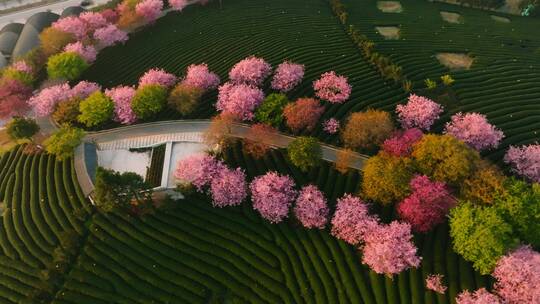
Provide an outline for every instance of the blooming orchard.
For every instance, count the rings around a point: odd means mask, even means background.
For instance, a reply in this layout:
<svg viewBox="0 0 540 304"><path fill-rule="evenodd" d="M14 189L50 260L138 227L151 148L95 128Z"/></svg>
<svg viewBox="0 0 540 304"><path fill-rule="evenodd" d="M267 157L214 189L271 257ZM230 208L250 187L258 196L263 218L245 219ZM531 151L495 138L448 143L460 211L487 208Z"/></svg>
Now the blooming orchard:
<svg viewBox="0 0 540 304"><path fill-rule="evenodd" d="M289 209L297 194L294 188L295 185L293 180L288 176L279 175L277 172L269 172L264 175L255 178L250 185L250 190L252 194L253 208L259 212L263 218L272 223L279 223L288 216Z"/></svg>
<svg viewBox="0 0 540 304"><path fill-rule="evenodd" d="M252 120L254 116L254 110L260 105L264 98L264 94L262 90L252 86L244 84L238 84L226 83L219 87L219 93L216 105L217 110L233 115L242 120Z"/></svg>
<svg viewBox="0 0 540 304"><path fill-rule="evenodd" d="M523 246L503 257L498 261L493 274L497 281L494 286L495 292L509 304L527 304L540 303L540 253L536 252L527 246Z"/></svg>
<svg viewBox="0 0 540 304"><path fill-rule="evenodd" d="M260 86L263 82L270 74L272 70L271 66L264 59L252 56L240 61L233 66L229 73L229 80L235 84L245 84L253 86Z"/></svg>
<svg viewBox="0 0 540 304"><path fill-rule="evenodd" d="M221 161L217 160L213 157L203 153L191 155L179 161L174 175L177 180L182 184L189 183L196 187L197 191L202 192L204 187L209 185L212 180L225 166Z"/></svg>
<svg viewBox="0 0 540 304"><path fill-rule="evenodd" d="M233 206L240 205L244 201L247 196L247 187L245 174L242 169L238 168L235 170L220 166L219 170L216 175L212 180L210 184L210 189L213 206L218 207Z"/></svg>
<svg viewBox="0 0 540 304"><path fill-rule="evenodd" d="M159 85L167 88L172 86L177 82L177 77L173 74L167 72L162 69L155 68L149 70L144 74L141 77L139 81L139 86L152 85Z"/></svg>
<svg viewBox="0 0 540 304"><path fill-rule="evenodd" d="M329 209L328 209L326 200L323 194L316 186L310 185L303 187L299 193L294 210L295 215L305 228L314 228L323 229L328 220Z"/></svg>
<svg viewBox="0 0 540 304"><path fill-rule="evenodd" d="M106 95L113 100L114 106L114 120L119 122L123 124L131 124L135 122L137 118L131 107L131 102L134 96L136 91L133 87L125 86L121 86L110 89L105 90Z"/></svg>
<svg viewBox="0 0 540 304"><path fill-rule="evenodd" d="M417 128L428 131L433 124L439 117L439 116L443 111L443 107L428 98L411 94L406 105L396 105L396 113L401 124L404 129Z"/></svg>
<svg viewBox="0 0 540 304"><path fill-rule="evenodd" d="M304 76L304 65L294 63L286 61L282 63L277 67L273 78L271 83L272 89L277 90L283 92L287 92L291 90L299 84L302 80Z"/></svg>
<svg viewBox="0 0 540 304"><path fill-rule="evenodd" d="M451 121L446 124L445 133L452 135L466 143L478 151L497 147L504 136L503 132L497 129L487 121L487 119L485 115L477 113L465 113L467 114L458 113L452 116Z"/></svg>
<svg viewBox="0 0 540 304"><path fill-rule="evenodd" d="M377 273L391 276L411 267L419 267L421 259L417 255L417 249L412 240L411 226L407 223L394 221L387 225L385 224L378 225L364 236L365 244L363 248L362 262L368 265L371 269Z"/></svg>
<svg viewBox="0 0 540 304"><path fill-rule="evenodd" d="M94 46L90 45L85 45L84 46L82 42L77 42L69 44L64 48L65 53L66 52L72 52L76 53L82 57L87 63L92 63L96 60L97 52Z"/></svg>
<svg viewBox="0 0 540 304"><path fill-rule="evenodd" d="M111 24L107 26L99 29L94 32L93 36L103 47L111 46L117 43L123 43L127 41L128 37L127 33L119 29L116 25Z"/></svg>
<svg viewBox="0 0 540 304"><path fill-rule="evenodd" d="M218 75L208 70L208 65L203 63L198 65L190 65L187 69L186 76L182 83L187 85L196 87L204 91L217 88L220 82L220 79Z"/></svg>
<svg viewBox="0 0 540 304"><path fill-rule="evenodd" d="M28 104L34 108L35 112L38 117L42 117L50 115L54 110L57 104L61 101L66 100L72 97L72 94L69 85L66 83L61 84L49 87L42 90L39 93L28 100Z"/></svg>
<svg viewBox="0 0 540 304"><path fill-rule="evenodd" d="M375 217L369 214L368 207L360 198L348 194L337 200L336 210L331 222L332 226L331 231L332 235L339 239L343 240L348 243L354 245L361 243L367 234L371 233L378 225L378 218Z"/></svg>
<svg viewBox="0 0 540 304"><path fill-rule="evenodd" d="M533 144L516 147L511 145L504 158L504 161L512 166L512 170L518 174L525 177L530 180L534 182L540 183L540 144Z"/></svg>
<svg viewBox="0 0 540 304"><path fill-rule="evenodd" d="M101 86L95 82L81 81L71 89L71 94L73 97L77 97L81 99L85 99L93 93L97 91L101 90Z"/></svg>
<svg viewBox="0 0 540 304"><path fill-rule="evenodd" d="M315 91L316 96L321 99L328 101L332 103L342 103L349 99L352 89L352 88L345 76L337 75L334 71L330 71L321 75L320 79L313 82L313 87Z"/></svg>

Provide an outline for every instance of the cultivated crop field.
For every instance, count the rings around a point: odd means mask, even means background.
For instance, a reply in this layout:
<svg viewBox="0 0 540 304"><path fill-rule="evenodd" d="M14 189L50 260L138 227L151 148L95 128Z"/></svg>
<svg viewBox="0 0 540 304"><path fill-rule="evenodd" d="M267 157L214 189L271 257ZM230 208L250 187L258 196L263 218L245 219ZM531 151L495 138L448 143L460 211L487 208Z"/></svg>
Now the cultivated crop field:
<svg viewBox="0 0 540 304"><path fill-rule="evenodd" d="M456 80L452 87L458 101L454 104L445 105L450 111L445 114L446 118L458 111L466 112L475 111L488 115L489 120L504 131L506 138L502 143L499 150L492 152L495 159L500 159L507 146L536 142L540 135L540 89L540 36L530 28L540 28L540 20L510 16L511 23L497 22L490 17L495 13L446 4L407 0L401 1L403 13L384 13L377 9L375 0L364 1L346 0L345 4L349 13L349 22L357 26L360 31L376 42L377 48L381 53L389 56L404 69L404 74L422 88L425 78L435 79L449 72ZM435 56L444 52L469 54L475 60L470 70L458 71L451 71L439 63ZM384 25L399 26L401 36L399 40L387 40L375 31L375 27ZM446 22L439 16L441 11L459 13L463 21L460 25Z"/></svg>
<svg viewBox="0 0 540 304"><path fill-rule="evenodd" d="M286 0L254 2L233 0L223 3L223 8L219 7L219 1L212 2L205 6L190 6L180 13L172 13L160 19L152 26L133 35L125 45L103 50L96 63L89 68L82 78L99 83L107 87L124 84L136 84L139 77L150 68L159 67L177 75L182 75L189 64L206 62L225 82L229 70L235 63L249 55L260 56L275 66L285 60L289 60L304 64L306 68L305 78L301 85L289 94L291 99L313 95L312 83L320 74L332 70L349 77L349 81L354 88L349 103L329 106L322 119L331 117L344 118L349 112L362 110L369 106L389 109L406 96L399 85L385 81L370 65L365 62L332 13L329 4L325 1ZM215 114L215 95L209 96L204 105L194 114L194 118L208 118ZM318 128L315 133L323 137L324 133Z"/></svg>
<svg viewBox="0 0 540 304"><path fill-rule="evenodd" d="M79 200L69 161L59 162L44 153L27 157L19 149L4 155L1 163L12 164L2 175L2 196L13 187L22 187L22 196L30 198L31 205L23 204L20 197L7 198L12 211L3 217L0 300L7 303L21 301L42 283L40 272L51 260L52 251L57 245L62 231L76 230L82 241L79 253L57 280L62 283L55 290L54 303L223 303L228 301L240 303L447 303L462 289L472 290L488 284L487 278L476 274L470 265L452 251L446 224L417 240L423 259L422 267L406 271L391 279L373 272L359 262L360 257L353 247L332 237L327 231L307 230L293 220L274 226L260 218L248 204L233 208L212 208L205 197L184 201L174 210L164 211L139 219L119 214L106 215L95 212L85 223L73 218L73 209L84 210L90 208L86 200ZM258 162L244 153L240 145L235 145L225 153L229 165L245 167L250 177L272 170L293 176L298 184L313 183L323 190L332 203L344 193L356 192L360 176L355 170L343 175L327 164L303 174L285 160L285 152L276 150ZM424 288L425 276L434 272L445 274L448 279L449 294L439 295ZM44 169L50 169L51 176L42 175Z"/></svg>
<svg viewBox="0 0 540 304"><path fill-rule="evenodd" d="M217 1L202 7L190 7L181 13L172 13L158 21L155 25L135 34L126 45L108 49L99 55L99 59L82 77L100 83L107 87L122 84L135 84L139 76L151 67L161 67L180 76L190 63L205 62L225 80L228 70L234 63L251 54L263 57L274 65L286 59L306 64L307 69L304 83L291 94L291 98L311 95L311 82L321 73L332 69L349 77L353 90L350 101L344 104L329 106L323 117L345 118L348 113L369 108L392 109L396 103L404 102L406 95L400 85L383 79L362 57L333 15L327 1L267 1L266 2L228 1L221 8ZM540 25L540 20L513 16L510 23L497 22L491 18L492 13L445 4L419 1L402 1L403 13L382 13L374 0L364 1L346 0L348 22L357 26L360 31L376 43L376 49L391 58L402 67L407 78L413 81L413 92L425 89L424 78L436 79L449 72L456 80L452 88L455 97L449 102L443 102L447 109L436 131L440 131L443 123L453 114L460 111L475 111L486 114L490 120L505 132L506 137L498 150L490 151L492 159L499 161L507 146L535 142L540 131L539 106L537 101L540 96L540 38L529 28ZM474 60L472 69L464 71L452 71L439 63L435 55L444 52L469 54ZM375 26L396 26L400 28L400 40L386 40L376 32ZM198 118L208 117L214 114L215 95L207 96L207 103L193 115ZM440 15L442 11L459 13L463 22L459 24L445 22ZM319 128L314 131L314 135L329 140Z"/></svg>
<svg viewBox="0 0 540 304"><path fill-rule="evenodd" d="M535 143L540 137L540 35L530 28L540 28L540 20L514 16L495 20L490 12L422 0L400 0L399 12L382 12L376 0L343 0L347 17L339 16L340 0L214 0L205 5L191 5L179 12L173 11L131 34L125 43L103 49L79 79L95 82L106 88L137 84L144 72L157 67L181 77L189 65L206 63L225 82L233 65L251 55L263 58L274 67L286 60L305 65L303 81L285 96L292 101L302 97L321 97L312 83L328 70L347 77L344 83L352 85L352 95L340 102L324 101L324 114L316 119L317 127L295 130L281 122L279 136L304 135L293 138L299 149L263 147L260 158L247 147L254 138L229 139L232 124L225 109L200 138L210 147L225 147L221 152L199 155L178 164L173 177L187 198L179 201L139 200L147 191L141 191L144 178L152 187L161 185L163 168L168 162L170 144L155 147L148 174L126 191L108 192L104 169L89 168L97 174L92 204L79 187L72 151L84 137L82 129L51 150L55 142L44 143L45 150L28 142L0 155L0 303L104 304L109 303L281 303L454 304L459 293L484 288L497 294L493 265L477 265L479 258L500 258L521 245L533 244L527 250L538 249L537 227L527 222L539 212L538 172L527 175L538 162L537 150L529 152L532 166L520 159L517 177L509 177L511 161L500 170L481 160L478 152L500 165L509 146ZM85 96L35 98L34 111L41 102L49 104L50 111L43 116L47 122L61 104L76 101L65 112L80 122L89 100L105 101L106 118L85 130L97 130L119 125L117 101L97 89ZM467 125L454 134L424 136L421 130L440 134L452 115L459 112L480 112L506 136L485 147L474 148L473 143L501 133L485 121L479 137L469 141L456 135L472 133ZM303 186L314 185L325 199L324 225L309 230L297 212ZM163 107L152 116L135 118L126 124L164 120L214 117L217 94L215 87L205 92L195 111L187 115ZM406 226L408 233L387 242L391 244L370 256L388 268L377 272L377 262L367 263L368 236L394 224ZM257 194L257 180L272 171L291 179L291 202L276 195ZM411 92L433 99L414 96L408 100L425 106L413 114L431 122L425 128L418 125L397 128L396 105L406 103ZM366 211L363 219L352 206L341 232L336 201L351 193ZM363 171L342 169L344 148L371 155ZM276 220L254 205L259 197L286 205L284 218ZM388 133L383 140L373 135L368 145L351 145L344 141L346 129L353 129L350 142L370 132ZM244 187L244 197L217 205L219 186L228 190ZM445 52L451 60L472 59L470 69L452 70L438 61ZM391 58L387 67L402 67L402 73L393 81L371 55ZM321 160L319 141L336 145L334 164ZM462 227L466 247L486 249L487 254L469 251L459 252L456 230ZM465 205L472 207L461 225L452 222L453 211ZM447 289L441 292L425 286L434 274L440 275ZM179 177L186 167L207 179L198 188L199 180ZM59 84L51 95L70 95L73 89ZM345 123L350 114L361 111L357 127ZM261 88L266 95L274 91L267 74ZM169 95L162 100L170 105L171 87L151 84ZM336 132L322 130L330 118L336 118ZM414 182L423 179L430 191L413 190ZM430 229L410 228L424 216ZM123 105L132 113L136 90ZM403 248L414 247L393 260L389 256ZM456 82L442 85L442 75L450 75ZM370 55L363 48L368 39L374 42ZM412 216L399 208L412 202ZM427 90L427 79L436 80L439 85ZM440 220L428 208L443 209ZM234 173L242 176L242 183L233 184ZM304 170L294 161L311 161ZM354 41L353 29L366 36ZM478 221L474 213L492 212ZM298 144L298 139L312 140L313 145ZM355 242L347 232L363 235ZM111 171L112 182L123 179ZM416 261L403 261L407 255L415 256ZM71 127L64 125L52 138ZM271 133L259 133L261 142ZM307 198L309 204L315 205L316 198ZM439 119L439 104L445 107ZM278 117L287 116L281 107ZM373 108L390 112L368 111Z"/></svg>

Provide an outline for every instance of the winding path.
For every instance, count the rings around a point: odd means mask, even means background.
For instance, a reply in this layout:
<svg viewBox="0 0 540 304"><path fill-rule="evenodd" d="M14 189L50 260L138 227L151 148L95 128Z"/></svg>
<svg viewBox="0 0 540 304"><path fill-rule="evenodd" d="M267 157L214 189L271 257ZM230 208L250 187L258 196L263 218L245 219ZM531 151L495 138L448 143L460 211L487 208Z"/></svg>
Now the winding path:
<svg viewBox="0 0 540 304"><path fill-rule="evenodd" d="M129 139L145 138L148 145L154 145L164 142L163 135L175 135L183 133L196 134L202 134L210 125L210 120L177 120L175 121L169 121L140 124L101 131L89 133L84 139L82 144L75 149L75 168L78 180L85 195L91 194L94 190L94 186L86 168L85 153L85 143L92 143L96 144ZM295 137L281 133L277 133L270 137L266 143L277 148L285 148ZM337 154L341 149L337 147L325 144L321 144L322 154L322 159L331 162L335 162L337 158ZM236 123L231 126L231 136L239 138L245 138L251 125ZM362 170L364 163L369 157L358 153L353 153L349 167L359 170ZM153 142L152 138L157 138Z"/></svg>

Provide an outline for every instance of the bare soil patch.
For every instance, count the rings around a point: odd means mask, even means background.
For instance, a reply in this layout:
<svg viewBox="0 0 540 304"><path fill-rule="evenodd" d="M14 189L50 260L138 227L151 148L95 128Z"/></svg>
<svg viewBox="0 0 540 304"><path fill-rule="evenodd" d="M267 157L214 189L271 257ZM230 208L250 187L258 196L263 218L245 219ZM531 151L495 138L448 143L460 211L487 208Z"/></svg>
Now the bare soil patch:
<svg viewBox="0 0 540 304"><path fill-rule="evenodd" d="M505 23L509 23L511 22L509 18L499 16L491 15L491 18L494 20L498 22Z"/></svg>
<svg viewBox="0 0 540 304"><path fill-rule="evenodd" d="M436 56L440 63L445 66L452 70L468 70L472 66L474 59L466 54L462 53L438 53Z"/></svg>
<svg viewBox="0 0 540 304"><path fill-rule="evenodd" d="M463 23L463 19L460 14L451 12L441 11L440 14L443 20L450 23L459 24Z"/></svg>
<svg viewBox="0 0 540 304"><path fill-rule="evenodd" d="M386 13L400 13L404 10L400 2L396 1L378 1L377 4L378 9Z"/></svg>
<svg viewBox="0 0 540 304"><path fill-rule="evenodd" d="M375 28L378 33L386 39L389 40L396 40L400 38L400 28L395 26L376 26Z"/></svg>

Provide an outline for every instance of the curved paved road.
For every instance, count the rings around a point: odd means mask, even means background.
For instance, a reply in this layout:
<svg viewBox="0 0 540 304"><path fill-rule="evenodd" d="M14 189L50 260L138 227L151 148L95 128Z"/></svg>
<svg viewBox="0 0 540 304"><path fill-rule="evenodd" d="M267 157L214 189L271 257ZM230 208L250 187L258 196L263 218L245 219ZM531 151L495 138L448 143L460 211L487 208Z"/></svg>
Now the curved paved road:
<svg viewBox="0 0 540 304"><path fill-rule="evenodd" d="M169 121L140 124L90 133L84 138L84 142L105 142L124 139L150 136L176 133L191 132L204 132L210 125L210 120L178 120L174 121ZM93 184L87 172L84 157L84 144L78 147L75 151L75 167L78 179L82 189L86 195L90 194L94 188ZM275 147L284 148L296 137L278 133L268 138L270 139L265 143ZM337 158L337 154L341 149L337 147L325 144L321 144L322 154L323 159L330 162L335 162ZM241 138L245 138L249 130L249 125L237 123L232 125L231 136ZM361 171L368 156L357 153L353 153L352 160L349 167L360 170Z"/></svg>

